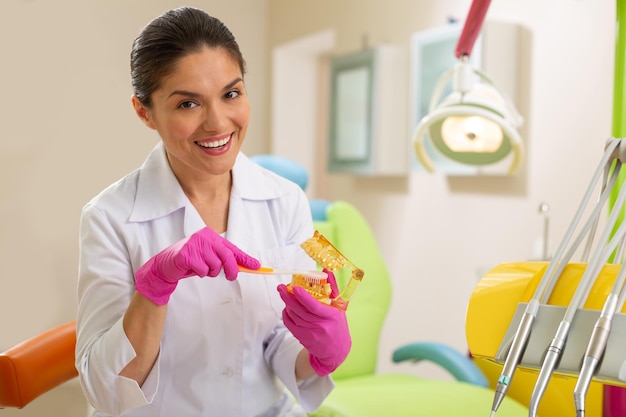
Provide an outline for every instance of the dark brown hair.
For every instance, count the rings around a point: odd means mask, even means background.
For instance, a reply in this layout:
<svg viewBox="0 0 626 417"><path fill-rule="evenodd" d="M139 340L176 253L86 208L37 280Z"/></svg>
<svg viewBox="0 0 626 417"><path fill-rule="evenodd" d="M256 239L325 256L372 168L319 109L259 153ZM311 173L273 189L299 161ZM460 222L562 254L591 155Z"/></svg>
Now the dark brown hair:
<svg viewBox="0 0 626 417"><path fill-rule="evenodd" d="M199 51L204 47L224 49L239 65L242 75L245 73L245 62L235 38L228 28L218 19L209 15L204 11L190 7L182 7L168 11L154 19L140 32L133 43L130 59L131 69L131 77L134 93L144 106L150 107L152 93L160 87L161 80L172 72L178 61L188 54Z"/></svg>

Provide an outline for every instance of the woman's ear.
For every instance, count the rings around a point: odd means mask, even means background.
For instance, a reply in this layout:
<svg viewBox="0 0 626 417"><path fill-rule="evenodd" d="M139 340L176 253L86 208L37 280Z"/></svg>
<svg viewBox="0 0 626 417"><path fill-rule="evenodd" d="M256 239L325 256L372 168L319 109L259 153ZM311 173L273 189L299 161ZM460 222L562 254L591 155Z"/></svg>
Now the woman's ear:
<svg viewBox="0 0 626 417"><path fill-rule="evenodd" d="M152 129L156 129L152 121L148 110L141 102L136 95L132 95L131 100L132 104L135 111L140 120L147 126Z"/></svg>

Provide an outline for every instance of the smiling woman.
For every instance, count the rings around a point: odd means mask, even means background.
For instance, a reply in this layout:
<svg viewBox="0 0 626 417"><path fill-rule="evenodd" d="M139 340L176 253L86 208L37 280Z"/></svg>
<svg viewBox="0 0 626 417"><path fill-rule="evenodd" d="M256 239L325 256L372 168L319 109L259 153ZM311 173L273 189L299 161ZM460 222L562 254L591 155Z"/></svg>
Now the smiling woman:
<svg viewBox="0 0 626 417"><path fill-rule="evenodd" d="M206 224L220 233L225 232L227 219L225 215L215 216L216 211L226 215L231 182L230 171L243 144L248 124L250 111L243 80L242 65L232 58L233 53L222 47L212 48L205 46L195 52L181 57L173 71L164 76L158 89L153 92L147 105L135 95L132 100L137 115L149 127L157 131L163 142L170 166L178 181ZM207 194L206 181L211 182L215 195Z"/></svg>
<svg viewBox="0 0 626 417"><path fill-rule="evenodd" d="M76 361L81 386L98 417L117 415L129 417L186 415L221 416L302 416L318 407L334 386L328 374L343 362L352 346L345 313L328 306L333 314L319 314L319 305L308 293L298 296L287 292L285 285L292 277L284 275L262 278L239 272L241 267L257 269L263 264L286 270L315 269L315 263L299 246L314 233L312 220L305 192L295 184L251 162L241 150L248 127L250 108L244 83L244 61L232 33L219 20L196 8L184 7L166 12L149 23L135 39L131 55L132 105L141 122L158 133L160 140L141 167L104 190L84 206L81 216Z"/></svg>

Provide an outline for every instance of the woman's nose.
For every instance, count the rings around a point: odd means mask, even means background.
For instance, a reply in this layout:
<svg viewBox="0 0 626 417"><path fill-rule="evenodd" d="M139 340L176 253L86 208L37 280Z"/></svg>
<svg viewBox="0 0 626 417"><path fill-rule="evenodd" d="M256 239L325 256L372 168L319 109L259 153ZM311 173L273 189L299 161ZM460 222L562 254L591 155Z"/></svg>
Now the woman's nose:
<svg viewBox="0 0 626 417"><path fill-rule="evenodd" d="M208 131L221 132L226 124L226 114L225 110L218 103L213 105L207 105L204 112L203 117L203 128Z"/></svg>

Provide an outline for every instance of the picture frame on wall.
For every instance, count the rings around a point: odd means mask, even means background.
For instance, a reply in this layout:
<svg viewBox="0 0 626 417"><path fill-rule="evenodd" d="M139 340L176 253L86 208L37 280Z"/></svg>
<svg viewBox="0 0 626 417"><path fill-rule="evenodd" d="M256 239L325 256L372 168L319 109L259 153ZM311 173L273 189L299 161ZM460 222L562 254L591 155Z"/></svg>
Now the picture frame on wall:
<svg viewBox="0 0 626 417"><path fill-rule="evenodd" d="M371 155L372 127L374 63L375 55L373 50L366 50L340 56L331 60L330 75L331 80L330 125L328 155L329 170L334 171L348 170L368 165Z"/></svg>
<svg viewBox="0 0 626 417"><path fill-rule="evenodd" d="M327 165L329 172L338 172L364 176L402 176L408 173L408 156L405 145L406 129L406 100L398 100L406 91L408 62L406 49L394 44L382 44L371 48L333 57L330 62L329 91L329 125L327 153Z"/></svg>

